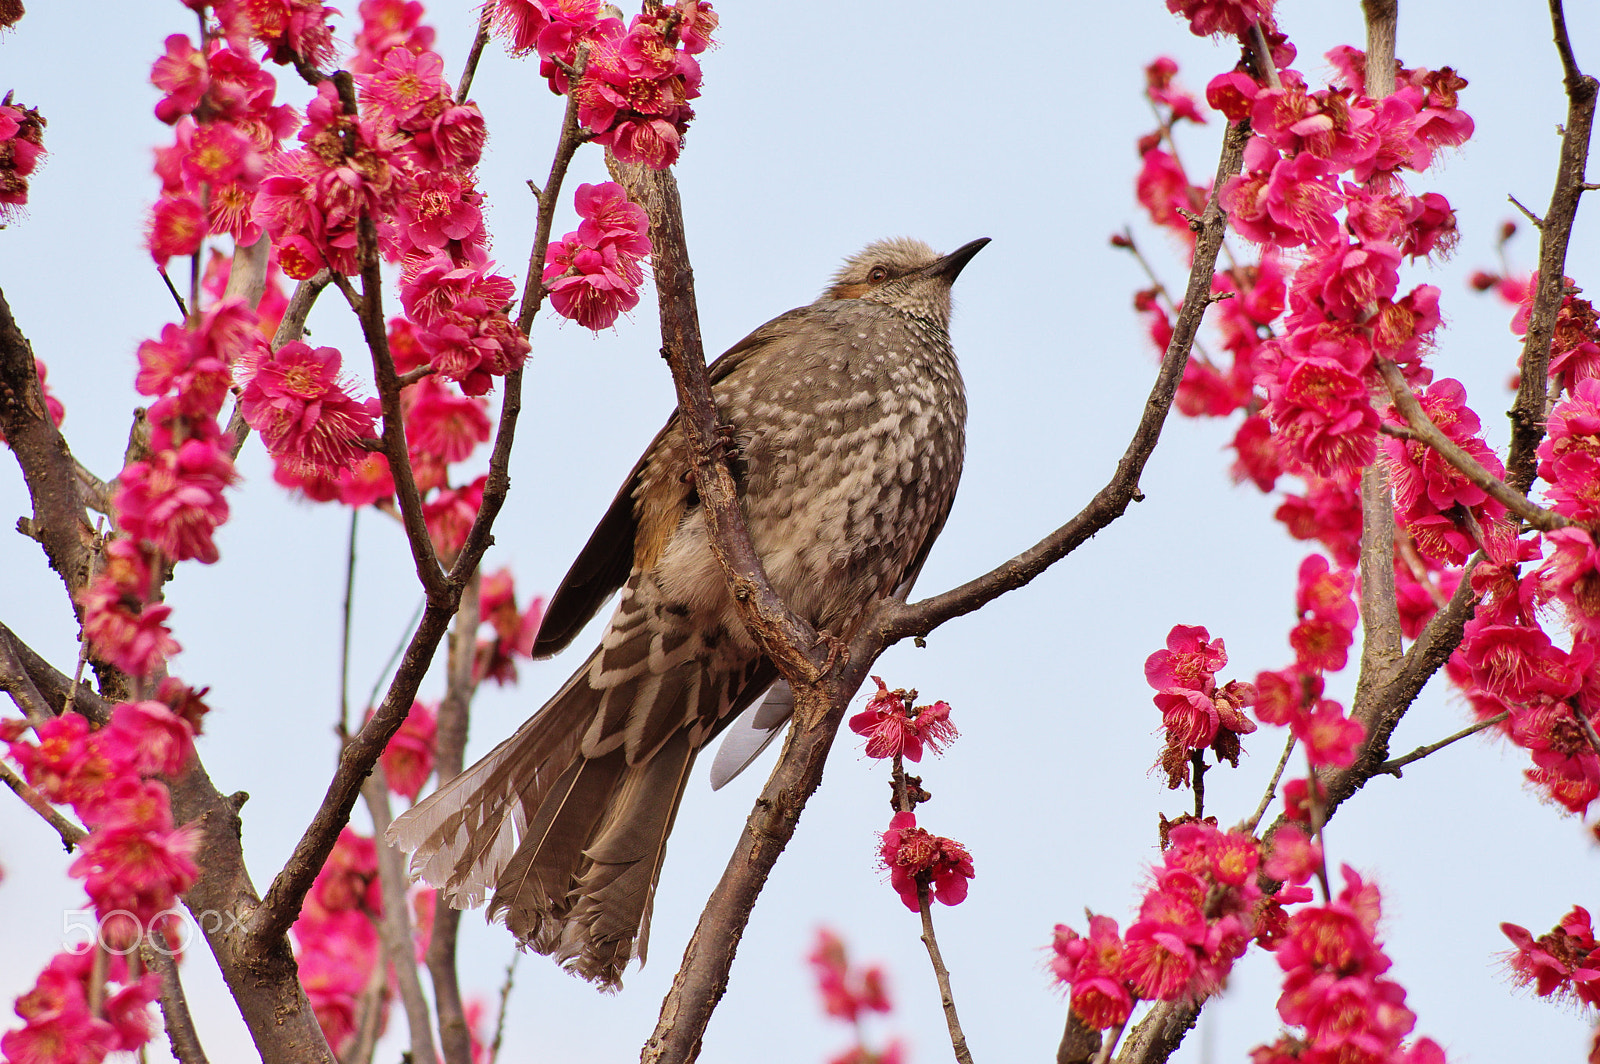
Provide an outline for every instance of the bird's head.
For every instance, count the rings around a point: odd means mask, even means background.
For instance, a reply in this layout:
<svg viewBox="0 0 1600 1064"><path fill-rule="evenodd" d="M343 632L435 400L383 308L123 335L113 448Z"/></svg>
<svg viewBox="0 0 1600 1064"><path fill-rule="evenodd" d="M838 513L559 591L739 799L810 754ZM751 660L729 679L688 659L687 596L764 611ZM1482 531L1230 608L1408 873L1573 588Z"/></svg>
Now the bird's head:
<svg viewBox="0 0 1600 1064"><path fill-rule="evenodd" d="M908 314L947 326L950 315L950 287L969 260L989 242L989 238L979 238L942 257L922 241L908 238L894 238L875 242L848 259L834 276L821 299L860 299L887 304Z"/></svg>

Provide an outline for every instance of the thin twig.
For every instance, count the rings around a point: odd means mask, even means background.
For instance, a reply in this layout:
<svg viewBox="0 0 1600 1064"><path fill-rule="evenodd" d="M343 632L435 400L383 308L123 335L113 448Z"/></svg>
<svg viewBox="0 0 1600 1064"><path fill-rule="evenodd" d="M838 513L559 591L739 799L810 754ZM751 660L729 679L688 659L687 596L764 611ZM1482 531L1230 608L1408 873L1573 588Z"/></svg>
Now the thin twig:
<svg viewBox="0 0 1600 1064"><path fill-rule="evenodd" d="M349 737L349 695L348 688L355 574L359 507L351 507L344 592L342 607L342 613L339 688L339 716L337 732L341 745Z"/></svg>
<svg viewBox="0 0 1600 1064"><path fill-rule="evenodd" d="M520 950L512 953L499 994L499 1004L494 1035L489 1048L487 1064L497 1064L498 1056L501 1049L509 999L513 986L514 973L521 955Z"/></svg>
<svg viewBox="0 0 1600 1064"><path fill-rule="evenodd" d="M482 54L490 36L490 30L495 4L485 3L482 10L474 37L467 56L455 96L456 102L460 104L466 101Z"/></svg>
<svg viewBox="0 0 1600 1064"><path fill-rule="evenodd" d="M1538 229L1542 229L1544 225L1543 219L1541 218L1523 204L1513 195L1508 194L1507 199Z"/></svg>
<svg viewBox="0 0 1600 1064"><path fill-rule="evenodd" d="M1270 89L1282 90L1282 83L1272 53L1270 45L1259 22L1252 24L1249 42L1261 74L1265 78Z"/></svg>
<svg viewBox="0 0 1600 1064"><path fill-rule="evenodd" d="M922 930L921 939L927 950L940 992L942 1006L955 1058L961 1064L972 1064L973 1058L958 1018L948 970L943 961L932 923L930 890L928 883L918 881L918 896Z"/></svg>
<svg viewBox="0 0 1600 1064"><path fill-rule="evenodd" d="M16 793L24 802L44 819L58 834L65 850L70 853L87 834L86 830L73 822L62 814L42 795L17 774L6 762L0 760L0 779Z"/></svg>
<svg viewBox="0 0 1600 1064"><path fill-rule="evenodd" d="M364 213L358 225L360 250L362 290L358 296L347 278L336 273L332 280L357 314L372 360L383 416L382 437L406 536L412 555L415 570L431 604L453 611L447 577L441 564L422 512L422 502L405 435L398 376L388 344L382 299L382 283L378 259L376 229L371 216Z"/></svg>
<svg viewBox="0 0 1600 1064"><path fill-rule="evenodd" d="M1267 809L1276 796L1278 785L1285 770L1287 762L1297 742L1296 737L1291 732L1261 800L1253 814L1241 826L1242 831L1253 835Z"/></svg>
<svg viewBox="0 0 1600 1064"><path fill-rule="evenodd" d="M1569 704L1573 717L1593 752L1600 756L1600 736L1597 732L1585 713L1576 703L1574 698Z"/></svg>
<svg viewBox="0 0 1600 1064"><path fill-rule="evenodd" d="M364 709L373 707L377 703L379 695L396 664L414 636L419 621L427 605L424 598L418 604L386 662L376 675L373 685L363 705Z"/></svg>
<svg viewBox="0 0 1600 1064"><path fill-rule="evenodd" d="M1127 1026L1127 1021L1125 1020L1110 1028L1105 1034L1099 1050L1094 1059L1094 1064L1109 1064Z"/></svg>
<svg viewBox="0 0 1600 1064"><path fill-rule="evenodd" d="M1197 241L1182 311L1174 323L1173 335L1139 424L1111 479L1075 517L1040 542L983 575L949 591L910 604L882 599L851 645L852 658L871 659L874 646L881 647L909 637L925 636L947 620L975 611L1001 595L1020 588L1121 516L1139 492L1139 478L1158 440L1205 310L1226 221L1214 192L1239 169L1250 132L1248 123L1231 124L1225 137L1211 199L1206 209L1206 224Z"/></svg>
<svg viewBox="0 0 1600 1064"><path fill-rule="evenodd" d="M377 765L361 790L373 822L383 912L378 924L383 952L392 968L406 1018L410 1037L409 1056L413 1064L437 1064L429 1007L422 991L410 918L410 909L407 895L410 881L407 873L405 856L384 838L391 818L388 782L382 766Z"/></svg>
<svg viewBox="0 0 1600 1064"><path fill-rule="evenodd" d="M1498 478L1441 431L1422 408L1397 365L1379 355L1375 361L1396 407L1414 433L1474 485L1480 488L1534 528L1548 532L1572 523L1566 517L1538 506L1505 482Z"/></svg>
<svg viewBox="0 0 1600 1064"><path fill-rule="evenodd" d="M1376 773L1390 774L1398 778L1402 778L1402 769L1406 766L1454 743L1504 721L1509 718L1509 710L1478 722L1447 737L1434 743L1419 747L1404 756L1388 760L1376 768Z"/></svg>

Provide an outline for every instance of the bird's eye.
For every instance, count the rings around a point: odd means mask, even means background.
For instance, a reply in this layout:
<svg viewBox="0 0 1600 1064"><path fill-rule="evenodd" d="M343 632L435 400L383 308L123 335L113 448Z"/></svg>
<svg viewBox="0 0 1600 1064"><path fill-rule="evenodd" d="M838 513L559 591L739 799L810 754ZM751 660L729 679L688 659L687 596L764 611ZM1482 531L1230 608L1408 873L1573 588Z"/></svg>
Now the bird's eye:
<svg viewBox="0 0 1600 1064"><path fill-rule="evenodd" d="M888 279L889 275L889 270L884 265L879 265L872 268L868 276L869 282L875 284L880 283Z"/></svg>

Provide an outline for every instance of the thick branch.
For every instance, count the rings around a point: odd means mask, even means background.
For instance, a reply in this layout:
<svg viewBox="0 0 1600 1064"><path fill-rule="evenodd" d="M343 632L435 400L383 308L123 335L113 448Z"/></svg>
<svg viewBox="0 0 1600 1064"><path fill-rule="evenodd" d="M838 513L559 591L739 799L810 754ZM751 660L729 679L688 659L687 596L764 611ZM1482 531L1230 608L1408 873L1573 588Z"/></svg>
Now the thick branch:
<svg viewBox="0 0 1600 1064"><path fill-rule="evenodd" d="M719 416L710 392L676 182L670 172L612 162L612 172L627 189L630 200L644 206L651 220L652 259L659 302L664 356L671 370L677 391L679 418L690 449L697 488L713 546L743 621L760 647L790 683L814 681L822 675L822 652L817 631L790 611L768 582L762 563L751 545L732 476L716 445Z"/></svg>
<svg viewBox="0 0 1600 1064"><path fill-rule="evenodd" d="M50 565L64 583L75 612L81 621L78 593L90 579L94 536L80 493L76 465L67 443L50 418L39 380L32 346L21 331L4 296L0 290L0 431L22 470L32 503L31 535L43 546Z"/></svg>
<svg viewBox="0 0 1600 1064"><path fill-rule="evenodd" d="M1584 189L1586 165L1600 83L1579 70L1570 45L1561 0L1550 0L1550 10L1557 50L1562 62L1568 107L1550 205L1538 227L1540 234L1538 280L1523 346L1518 394L1509 416L1512 422L1512 441L1507 467L1509 484L1517 491L1526 495L1536 476L1536 450L1544 435L1547 410L1547 374L1556 319L1562 302L1566 257L1579 200Z"/></svg>

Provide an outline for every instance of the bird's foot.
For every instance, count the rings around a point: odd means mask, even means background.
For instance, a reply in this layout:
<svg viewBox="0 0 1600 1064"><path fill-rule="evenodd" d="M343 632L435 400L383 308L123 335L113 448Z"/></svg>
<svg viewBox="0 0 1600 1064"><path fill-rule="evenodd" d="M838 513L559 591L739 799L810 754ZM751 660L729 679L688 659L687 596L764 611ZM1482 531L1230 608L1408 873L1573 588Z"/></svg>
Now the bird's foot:
<svg viewBox="0 0 1600 1064"><path fill-rule="evenodd" d="M850 653L847 643L826 630L819 630L816 646L826 644L828 650L822 665L823 672L831 671L835 665L846 664L850 661Z"/></svg>
<svg viewBox="0 0 1600 1064"><path fill-rule="evenodd" d="M719 423L714 431L710 455L713 461L730 460L730 464L742 458L736 438L737 429L731 424ZM692 466L681 475L682 482L689 483L694 479L694 470Z"/></svg>

